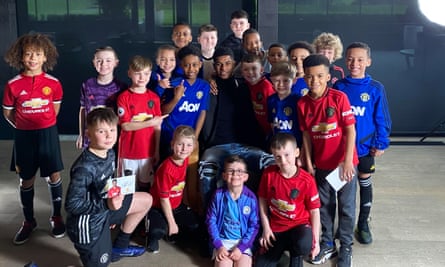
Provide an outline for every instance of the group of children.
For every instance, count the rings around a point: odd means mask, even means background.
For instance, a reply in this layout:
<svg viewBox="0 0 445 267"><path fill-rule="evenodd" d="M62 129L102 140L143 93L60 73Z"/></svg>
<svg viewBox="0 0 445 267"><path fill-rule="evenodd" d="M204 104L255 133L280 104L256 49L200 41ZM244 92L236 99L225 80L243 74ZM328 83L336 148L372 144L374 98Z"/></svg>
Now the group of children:
<svg viewBox="0 0 445 267"><path fill-rule="evenodd" d="M232 72L235 77L242 77L248 87L255 117L265 138L263 148L272 154L275 163L264 169L254 192L244 184L249 178L248 163L238 155L225 156L221 175L224 183L202 207L216 266L271 266L277 263L286 249L290 254L290 266L303 266L303 258L314 264L320 264L338 254L338 266L351 266L357 179L360 187L360 203L356 239L365 245L373 242L368 222L372 200L371 176L374 171L374 158L381 155L389 145L390 121L384 87L365 72L371 64L370 46L360 42L351 43L346 50L346 64L349 74L345 77L342 69L333 63L342 56L342 46L339 37L330 33L322 33L312 44L300 40L287 48L277 42L264 51L259 32L250 27L247 13L243 10L232 13L230 28L234 32L220 44L231 49L237 65ZM92 60L98 76L82 83L79 117L79 135L75 146L83 151L71 167L70 182L65 201L67 232L85 266L104 266L125 256L138 256L145 252L145 247L130 245L131 234L145 217L149 252L158 253L160 238L176 235L183 226L193 232L201 225L198 214L183 202L191 156L206 148L199 148L198 138L205 123L211 95L218 95L217 75L225 78L223 63L215 62L214 54L217 43L217 28L210 24L200 27L198 39L201 50L193 45L190 25L181 22L172 29L172 45L160 45L156 57L156 66L147 58L137 55L130 59L128 73L132 85L127 86L112 75L120 60L112 47L99 47ZM28 34L19 38L6 54L5 61L22 72L6 84L3 101L4 116L15 129L13 166L20 179L20 197L25 219L13 242L18 245L25 243L37 225L33 214L34 178L39 167L41 177L47 177L53 204L53 213L50 220L54 237L63 237L66 227L61 216L62 188L60 172L63 168L57 132L56 120L63 94L60 82L45 72L56 64L57 50L48 38L41 34ZM136 193L128 194L117 193L104 198L104 190L109 180L126 175L136 175ZM334 190L325 178L338 167L341 180L347 182L339 191ZM120 227L116 238L112 244L109 228ZM338 230L333 228L338 201ZM341 249L337 252L335 238L339 240Z"/></svg>

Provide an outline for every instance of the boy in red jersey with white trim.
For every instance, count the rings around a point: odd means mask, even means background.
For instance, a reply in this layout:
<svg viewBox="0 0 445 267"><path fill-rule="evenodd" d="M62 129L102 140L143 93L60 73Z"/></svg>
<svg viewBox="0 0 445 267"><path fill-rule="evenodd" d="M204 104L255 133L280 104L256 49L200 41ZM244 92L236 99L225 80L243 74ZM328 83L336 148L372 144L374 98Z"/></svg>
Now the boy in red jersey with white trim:
<svg viewBox="0 0 445 267"><path fill-rule="evenodd" d="M132 81L131 87L119 95L117 100L118 112L121 128L118 157L118 172L122 176L130 172L136 176L138 190L148 192L149 186L153 183L154 167L158 162L161 123L166 116L161 116L160 100L156 93L146 88L151 76L152 64L150 60L141 56L134 56L130 61L128 74Z"/></svg>
<svg viewBox="0 0 445 267"><path fill-rule="evenodd" d="M5 61L11 66L22 72L9 81L5 87L3 101L3 113L6 119L15 130L14 145L14 168L20 179L20 198L25 220L22 226L15 236L13 241L17 246L27 242L31 233L37 226L34 216L33 202L34 194L34 182L37 171L40 167L40 177L47 177L53 211L50 220L52 235L56 238L64 237L65 231L65 226L61 215L62 197L63 192L60 172L63 168L57 128L56 124L63 93L62 86L56 78L46 73L47 70L52 70L56 63L58 54L56 48L48 36L38 33L24 35L18 38L5 55Z"/></svg>
<svg viewBox="0 0 445 267"><path fill-rule="evenodd" d="M355 145L356 132L354 127L355 119L348 98L343 92L327 87L330 79L329 68L330 64L328 58L322 55L309 55L303 62L306 83L309 88L309 93L301 98L297 104L300 127L303 133L303 150L305 154L303 158L306 168L316 179L321 202L320 214L322 230L319 254L310 261L314 264L320 264L337 254L334 238L334 224L337 202L338 200L338 237L341 245L337 267L351 266L352 256L353 231L355 222L356 168L358 161ZM337 193L326 180L326 176L338 167L340 179L347 182Z"/></svg>
<svg viewBox="0 0 445 267"><path fill-rule="evenodd" d="M263 173L258 191L261 223L263 232L259 242L264 252L257 257L255 266L275 266L286 249L290 252L290 267L303 267L303 257L310 254L313 258L319 253L320 201L315 180L310 174L297 166L296 160L300 153L295 137L288 133L278 133L272 137L270 148L276 163L266 168Z"/></svg>

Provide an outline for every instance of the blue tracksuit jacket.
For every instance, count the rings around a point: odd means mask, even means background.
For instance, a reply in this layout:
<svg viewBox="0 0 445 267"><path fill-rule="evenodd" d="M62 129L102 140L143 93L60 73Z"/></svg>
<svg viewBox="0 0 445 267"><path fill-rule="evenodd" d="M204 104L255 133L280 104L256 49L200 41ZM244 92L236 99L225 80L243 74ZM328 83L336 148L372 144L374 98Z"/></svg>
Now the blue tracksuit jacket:
<svg viewBox="0 0 445 267"><path fill-rule="evenodd" d="M356 118L356 144L357 152L359 157L365 156L369 154L371 148L375 147L380 150L386 149L389 145L389 137L391 129L391 122L385 90L383 85L379 82L372 79L370 75L366 74L364 79L354 79L349 76L336 82L333 87L347 94Z"/></svg>
<svg viewBox="0 0 445 267"><path fill-rule="evenodd" d="M240 213L241 234L242 238L237 246L241 252L245 251L247 248L251 248L258 232L259 228L258 202L254 193L245 186L244 186L241 195L237 201L238 206ZM216 248L220 248L223 244L219 234L224 226L223 220L227 197L231 198L230 193L226 187L217 189L211 202L207 213L206 222L213 246Z"/></svg>

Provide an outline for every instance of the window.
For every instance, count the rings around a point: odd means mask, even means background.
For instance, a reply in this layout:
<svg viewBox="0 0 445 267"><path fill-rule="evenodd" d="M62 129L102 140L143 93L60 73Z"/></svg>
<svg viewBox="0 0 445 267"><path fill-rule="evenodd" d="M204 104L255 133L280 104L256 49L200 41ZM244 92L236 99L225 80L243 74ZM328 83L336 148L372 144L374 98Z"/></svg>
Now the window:
<svg viewBox="0 0 445 267"><path fill-rule="evenodd" d="M210 23L210 0L200 0L196 1L190 1L190 7L189 5L190 15L190 23L192 26L196 26L198 27L204 24Z"/></svg>
<svg viewBox="0 0 445 267"><path fill-rule="evenodd" d="M360 15L364 14L369 15L401 15L405 14L406 10L413 0L408 1L404 0L326 0L279 0L278 4L279 6L279 14L305 14L309 15L314 14L328 15L343 14Z"/></svg>
<svg viewBox="0 0 445 267"><path fill-rule="evenodd" d="M154 0L155 14L154 13L155 19L155 25L159 27L171 27L175 22L174 23L175 11L175 5L174 0Z"/></svg>
<svg viewBox="0 0 445 267"><path fill-rule="evenodd" d="M67 15L67 1L59 1L37 0L28 0L28 16L29 20L44 21L52 20L56 20Z"/></svg>
<svg viewBox="0 0 445 267"><path fill-rule="evenodd" d="M96 16L101 15L117 17L129 17L131 8L129 0L124 1L94 0L67 0L63 1L45 0L27 0L28 16L30 20L41 21L55 21L65 19L65 17L74 15L83 16L93 15ZM141 3L145 1L137 1Z"/></svg>

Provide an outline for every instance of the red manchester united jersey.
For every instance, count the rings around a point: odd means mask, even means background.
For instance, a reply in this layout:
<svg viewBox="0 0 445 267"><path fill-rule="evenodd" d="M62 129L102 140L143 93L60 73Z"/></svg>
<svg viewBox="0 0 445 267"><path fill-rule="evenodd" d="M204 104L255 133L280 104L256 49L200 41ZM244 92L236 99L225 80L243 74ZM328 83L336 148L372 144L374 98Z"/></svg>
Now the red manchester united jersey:
<svg viewBox="0 0 445 267"><path fill-rule="evenodd" d="M346 126L355 125L355 118L348 99L344 93L329 87L324 95L318 99L314 99L308 94L301 98L297 104L300 127L302 131L307 131L311 137L314 159L316 167L325 170L332 170L338 167L339 163L343 161L346 151L345 136L343 131ZM358 163L357 155L354 148L354 164Z"/></svg>
<svg viewBox="0 0 445 267"><path fill-rule="evenodd" d="M300 168L294 176L290 178L285 178L279 171L278 166L272 165L265 169L262 176L258 192L258 197L266 199L270 216L270 225L273 232L282 232L303 224L310 224L310 210L320 208L320 201L315 180L309 173Z"/></svg>
<svg viewBox="0 0 445 267"><path fill-rule="evenodd" d="M63 91L60 82L54 77L46 73L42 73L41 75L32 76L18 75L9 81L5 88L3 100L3 108L11 110L15 109L15 121L17 129L26 130L36 130L50 127L56 124L56 119L57 115L53 104L60 104L63 96Z"/></svg>
<svg viewBox="0 0 445 267"><path fill-rule="evenodd" d="M185 182L186 172L188 164L188 158L184 161L182 165L180 166L176 164L172 161L171 157L169 157L165 160L164 160L157 170L155 174L154 182L151 188L150 193L153 197L153 207L161 208L160 202L160 198L169 198L172 210L176 208L181 204L183 195L183 191L185 186Z"/></svg>
<svg viewBox="0 0 445 267"><path fill-rule="evenodd" d="M150 90L147 90L143 93L135 93L130 90L127 90L120 94L117 101L120 124L128 122L141 122L161 115L160 104L160 99L155 93ZM119 158L134 159L144 159L153 157L155 152L155 144L154 127L149 127L133 131L129 131L121 130L119 149Z"/></svg>
<svg viewBox="0 0 445 267"><path fill-rule="evenodd" d="M272 130L270 124L268 121L267 112L267 98L275 93L272 84L263 76L258 83L254 85L247 83L250 91L251 99L253 106L256 118L264 132L267 136Z"/></svg>

